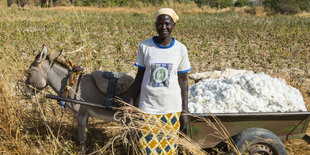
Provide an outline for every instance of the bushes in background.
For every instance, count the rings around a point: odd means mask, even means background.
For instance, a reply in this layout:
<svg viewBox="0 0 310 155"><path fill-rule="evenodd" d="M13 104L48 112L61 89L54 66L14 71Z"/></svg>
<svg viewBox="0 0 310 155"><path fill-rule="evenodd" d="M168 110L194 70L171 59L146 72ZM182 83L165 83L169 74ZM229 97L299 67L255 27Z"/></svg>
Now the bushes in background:
<svg viewBox="0 0 310 155"><path fill-rule="evenodd" d="M266 8L270 9L279 13L286 14L295 14L301 11L305 11L309 12L310 10L310 0L264 0L263 3L263 4Z"/></svg>
<svg viewBox="0 0 310 155"><path fill-rule="evenodd" d="M8 7L14 4L15 4L22 7L26 5L38 6L45 7L49 7L70 4L70 3L75 6L96 6L100 7L121 6L130 6L131 4L138 3L142 3L146 6L153 5L161 5L165 2L176 2L183 3L194 2L200 6L205 5L216 8L224 8L234 6L234 1L232 0L7 0Z"/></svg>
<svg viewBox="0 0 310 155"><path fill-rule="evenodd" d="M251 6L252 4L253 3L249 0L237 0L234 4L235 7L240 7L247 6Z"/></svg>
<svg viewBox="0 0 310 155"><path fill-rule="evenodd" d="M257 5L262 5L266 8L279 13L286 14L293 14L297 13L301 11L305 11L310 12L310 0L0 0L0 5L9 5L7 6L16 5L22 7L26 5L46 7L61 6L67 5L82 6L91 6L104 7L133 6L140 5L147 6L162 6L166 2L176 2L183 3L194 2L200 7L205 6L209 6L212 8L218 8L218 9L235 6L235 7L252 6L252 4Z"/></svg>
<svg viewBox="0 0 310 155"><path fill-rule="evenodd" d="M224 8L234 6L234 1L232 0L194 0L197 5L200 6L207 5L213 8Z"/></svg>

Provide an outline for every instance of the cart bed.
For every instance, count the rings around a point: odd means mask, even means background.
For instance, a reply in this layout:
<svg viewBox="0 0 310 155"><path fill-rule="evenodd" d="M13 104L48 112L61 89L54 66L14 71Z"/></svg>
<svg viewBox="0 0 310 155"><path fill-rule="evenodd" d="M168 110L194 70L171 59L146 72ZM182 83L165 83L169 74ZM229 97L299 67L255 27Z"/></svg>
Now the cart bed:
<svg viewBox="0 0 310 155"><path fill-rule="evenodd" d="M200 144L202 148L208 148L213 147L217 144L224 140L221 136L213 136L217 134L216 130L206 123L206 121L200 118L210 119L213 124L219 129L221 128L217 125L214 120L215 115L222 123L225 127L229 134L232 136L236 135L246 129L251 128L263 128L269 130L278 136L281 140L296 139L303 137L309 125L310 117L310 112L291 112L287 113L228 113L206 114L202 114L196 113L192 114L191 121L191 138Z"/></svg>

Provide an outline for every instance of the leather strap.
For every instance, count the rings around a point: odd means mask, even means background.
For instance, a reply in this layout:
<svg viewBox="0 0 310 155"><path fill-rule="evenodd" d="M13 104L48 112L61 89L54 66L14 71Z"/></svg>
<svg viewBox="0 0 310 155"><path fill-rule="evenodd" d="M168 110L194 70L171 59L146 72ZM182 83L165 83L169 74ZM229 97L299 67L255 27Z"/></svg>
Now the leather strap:
<svg viewBox="0 0 310 155"><path fill-rule="evenodd" d="M111 108L113 105L113 100L115 93L116 86L117 80L117 79L113 73L114 72L109 72L105 71L103 75L104 78L109 79L109 82L107 94L105 102L106 109L111 109Z"/></svg>

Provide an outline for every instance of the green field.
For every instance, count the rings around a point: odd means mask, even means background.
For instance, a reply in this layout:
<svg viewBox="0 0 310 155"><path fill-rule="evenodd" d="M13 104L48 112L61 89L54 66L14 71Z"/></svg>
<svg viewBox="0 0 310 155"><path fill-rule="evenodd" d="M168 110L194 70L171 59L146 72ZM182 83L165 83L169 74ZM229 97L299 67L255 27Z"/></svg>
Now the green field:
<svg viewBox="0 0 310 155"><path fill-rule="evenodd" d="M27 154L35 152L42 154L63 153L67 151L71 153L77 153L77 145L73 142L77 139L74 119L70 113L62 110L54 102L46 105L46 99L40 97L32 100L27 100L21 93L22 85L26 75L25 71L32 61L44 43L53 52L64 50L63 58L68 59L84 67L89 74L92 70L127 71L134 69L133 63L136 55L139 42L156 35L154 25L154 15L142 13L114 13L95 11L73 11L35 9L1 8L0 15L0 113L0 151L10 153ZM190 61L193 69L191 73L207 71L222 70L228 68L252 70L256 72L264 72L272 76L285 78L289 84L299 89L303 94L309 110L310 110L310 18L305 18L294 16L281 16L259 17L229 11L224 13L206 14L179 14L180 18L172 35L188 47ZM102 135L100 129L105 124L92 118L90 122L89 137L90 151L95 151L104 146L105 139L95 138ZM307 146L299 151L310 152ZM49 126L55 137L49 133ZM51 92L48 88L44 93ZM287 151L292 151L294 145Z"/></svg>

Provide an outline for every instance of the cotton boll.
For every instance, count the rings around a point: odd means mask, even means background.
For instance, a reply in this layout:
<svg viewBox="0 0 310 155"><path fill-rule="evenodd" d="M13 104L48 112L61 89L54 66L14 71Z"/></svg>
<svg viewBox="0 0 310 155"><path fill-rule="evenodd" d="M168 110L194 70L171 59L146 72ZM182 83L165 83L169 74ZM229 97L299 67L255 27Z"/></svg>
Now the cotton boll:
<svg viewBox="0 0 310 155"><path fill-rule="evenodd" d="M208 112L207 108L214 113L248 112L277 112L300 111L307 111L301 94L297 89L287 85L285 81L280 79L273 78L263 73L258 74L240 74L222 79L208 79L199 82L189 88L190 95L189 100L189 106L194 106L194 108L189 108L189 111L193 113L202 112ZM194 103L200 103L198 104L192 104Z"/></svg>
<svg viewBox="0 0 310 155"><path fill-rule="evenodd" d="M191 104L193 103L188 103L188 108L189 112L198 111L193 107L195 106Z"/></svg>
<svg viewBox="0 0 310 155"><path fill-rule="evenodd" d="M195 93L195 94L199 96L202 95L203 90L200 88L201 89L197 89Z"/></svg>

